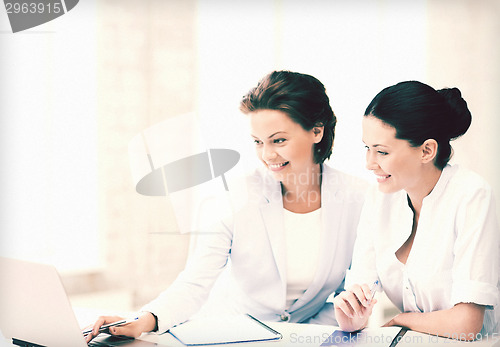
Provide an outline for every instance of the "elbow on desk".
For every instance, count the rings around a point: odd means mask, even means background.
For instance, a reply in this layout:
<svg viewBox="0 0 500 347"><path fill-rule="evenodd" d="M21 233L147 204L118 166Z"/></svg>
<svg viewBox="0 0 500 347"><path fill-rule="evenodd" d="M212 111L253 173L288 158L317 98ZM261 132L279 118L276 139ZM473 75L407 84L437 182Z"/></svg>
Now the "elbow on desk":
<svg viewBox="0 0 500 347"><path fill-rule="evenodd" d="M453 313L454 318L455 330L459 340L470 341L474 341L482 329L484 319L485 307L480 305L469 303L460 303L455 306L452 310L457 311Z"/></svg>
<svg viewBox="0 0 500 347"><path fill-rule="evenodd" d="M406 313L402 313L394 317L386 326L401 326L415 331L457 340L466 341L474 341L478 336L482 329L484 317L485 307L480 305L469 303L461 303L456 305L452 308L447 310L424 313L410 312Z"/></svg>
<svg viewBox="0 0 500 347"><path fill-rule="evenodd" d="M470 342L475 340L481 331L482 329L482 319L480 323L471 321L471 319L466 319L466 322L464 322L458 327L457 331L458 339Z"/></svg>

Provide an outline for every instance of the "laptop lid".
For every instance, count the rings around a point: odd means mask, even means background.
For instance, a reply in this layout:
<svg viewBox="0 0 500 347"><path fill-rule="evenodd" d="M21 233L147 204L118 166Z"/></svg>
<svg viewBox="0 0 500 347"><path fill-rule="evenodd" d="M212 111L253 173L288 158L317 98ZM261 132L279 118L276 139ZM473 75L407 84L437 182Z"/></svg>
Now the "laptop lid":
<svg viewBox="0 0 500 347"><path fill-rule="evenodd" d="M57 271L53 266L0 257L0 329L5 338L9 340L14 339L44 346L65 347L69 346L80 347L87 347L79 326Z"/></svg>

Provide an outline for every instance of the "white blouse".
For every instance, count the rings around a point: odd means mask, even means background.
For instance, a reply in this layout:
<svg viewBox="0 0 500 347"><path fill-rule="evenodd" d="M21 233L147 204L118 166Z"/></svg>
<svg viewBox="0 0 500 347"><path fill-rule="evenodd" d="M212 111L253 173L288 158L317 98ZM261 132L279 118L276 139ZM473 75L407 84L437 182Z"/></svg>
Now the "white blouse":
<svg viewBox="0 0 500 347"><path fill-rule="evenodd" d="M500 317L498 306L500 299L499 271L500 267L500 235L492 190L484 180L473 172L454 166L447 165L433 190L424 200L414 241L406 264L401 263L394 254L410 236L413 222L413 213L408 204L407 192L402 191L386 195L374 189L368 195L362 213L355 245L352 265L346 276L346 289L356 283L361 284L366 283L370 285L378 278L382 288L393 303L403 312L427 312L448 309L459 303L474 303L487 306L482 333L498 332Z"/></svg>
<svg viewBox="0 0 500 347"><path fill-rule="evenodd" d="M321 208L308 213L294 213L284 209L284 224L286 236L286 257L287 261L286 278L287 285L286 302L287 310L305 292L312 282L318 266L319 260L320 238L322 229L321 224Z"/></svg>

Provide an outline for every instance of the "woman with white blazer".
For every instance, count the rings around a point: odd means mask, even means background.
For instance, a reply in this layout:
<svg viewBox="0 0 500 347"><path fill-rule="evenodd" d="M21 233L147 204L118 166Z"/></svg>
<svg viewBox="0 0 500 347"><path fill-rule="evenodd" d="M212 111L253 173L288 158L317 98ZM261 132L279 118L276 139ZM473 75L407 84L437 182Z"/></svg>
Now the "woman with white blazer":
<svg viewBox="0 0 500 347"><path fill-rule="evenodd" d="M136 337L145 332L163 333L170 328L187 320L200 309L207 299L214 283L229 263L226 299L223 304L226 311L248 313L262 320L335 324L333 305L326 302L330 295L342 291L345 274L350 265L356 230L366 187L364 182L327 166L322 163L331 156L336 120L323 84L312 76L286 71L275 71L264 77L241 101L240 109L248 118L257 155L264 165L238 184L229 189L238 205L232 216L222 220L210 234L199 237L197 248L188 261L185 269L168 289L157 298L142 308L138 321L124 326L111 328L109 333ZM120 317L101 317L94 325L94 332L86 339L91 340L101 325L116 321Z"/></svg>

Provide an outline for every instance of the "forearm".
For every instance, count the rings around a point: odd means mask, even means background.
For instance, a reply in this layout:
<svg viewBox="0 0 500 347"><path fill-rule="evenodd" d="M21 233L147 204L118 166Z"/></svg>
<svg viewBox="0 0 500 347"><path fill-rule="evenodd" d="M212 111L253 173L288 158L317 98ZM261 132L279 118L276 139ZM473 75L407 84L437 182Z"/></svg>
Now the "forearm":
<svg viewBox="0 0 500 347"><path fill-rule="evenodd" d="M444 337L470 341L475 339L476 335L481 331L484 317L485 306L468 303L460 303L449 309L425 313L415 312L402 313L394 317L386 326L401 326L415 331Z"/></svg>
<svg viewBox="0 0 500 347"><path fill-rule="evenodd" d="M148 312L141 312L139 316L140 328L141 332L149 332L156 331L157 327L157 322L156 318L152 313Z"/></svg>

